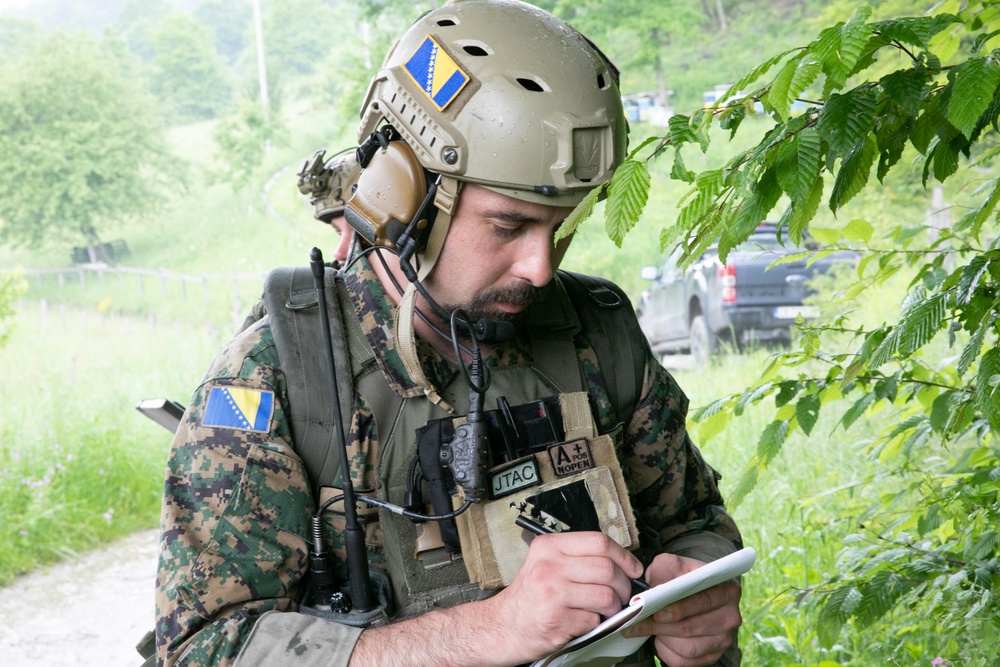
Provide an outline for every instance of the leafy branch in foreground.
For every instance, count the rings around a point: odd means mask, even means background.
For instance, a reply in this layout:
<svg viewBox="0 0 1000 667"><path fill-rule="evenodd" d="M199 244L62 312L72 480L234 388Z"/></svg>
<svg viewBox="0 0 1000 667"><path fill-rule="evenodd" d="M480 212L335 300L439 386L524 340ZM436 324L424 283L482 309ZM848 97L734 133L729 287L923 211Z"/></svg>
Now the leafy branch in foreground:
<svg viewBox="0 0 1000 667"><path fill-rule="evenodd" d="M898 646L948 647L967 664L989 665L1000 649L1000 449L995 438L1000 428L1000 243L996 236L1000 183L993 164L1000 151L1000 16L993 1L943 2L937 15L869 22L872 10L861 6L848 21L823 30L812 43L766 60L734 85L719 106L671 118L667 134L635 150L609 185L604 224L616 244L636 224L645 202L648 173L637 165L672 155L671 178L691 184L672 223L660 230L661 250L678 246L686 263L716 244L721 261L779 207L778 236L800 246L822 203L835 215L865 190L916 162L923 187L961 174L965 185L981 182L964 216L948 228L927 230L921 221L895 220L878 228L886 251L864 253L853 278L838 285L844 309L896 274L912 278L896 322L863 329L840 316L831 327L802 328L797 350L775 356L756 385L698 410L702 443L717 434L750 406L774 399L774 413L732 498L737 505L752 489L794 431L816 438L821 412L837 410L836 428L845 429L880 410L894 415L866 450L881 468L866 484L875 498L861 515L882 538L874 542L858 534L840 551L840 573L799 599L818 608L818 638L829 648L849 621L859 628L873 627L900 606L913 607L932 632L905 625L892 635ZM692 172L681 155L687 144L706 150L714 126L735 136L761 107L770 124L760 141L719 167ZM810 228L812 238L833 245L867 245L877 233L875 223L854 219L841 228Z"/></svg>

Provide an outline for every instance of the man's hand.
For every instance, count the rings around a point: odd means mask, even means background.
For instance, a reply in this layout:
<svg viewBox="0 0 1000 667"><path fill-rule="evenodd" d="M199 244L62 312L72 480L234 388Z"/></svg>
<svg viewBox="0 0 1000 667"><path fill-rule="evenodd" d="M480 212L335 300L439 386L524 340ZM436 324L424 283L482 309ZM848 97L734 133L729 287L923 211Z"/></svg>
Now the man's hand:
<svg viewBox="0 0 1000 667"><path fill-rule="evenodd" d="M715 663L734 642L741 618L738 606L741 594L740 584L734 579L705 590L668 605L649 618L623 631L625 637L655 636L655 648L661 660L670 667L701 667ZM646 580L652 585L658 585L704 565L701 561L668 554L659 554L647 570Z"/></svg>
<svg viewBox="0 0 1000 667"><path fill-rule="evenodd" d="M598 532L571 532L538 536L533 539L526 558L510 586L488 599L433 611L404 621L363 631L351 656L350 667L365 667L392 664L404 655L409 665L505 667L531 662L543 657L572 639L593 629L601 619L619 612L630 597L630 579L642 573L642 563L610 538Z"/></svg>
<svg viewBox="0 0 1000 667"><path fill-rule="evenodd" d="M642 573L642 565L636 558L607 536L597 532L572 532L538 536L533 539L527 557L510 586L488 601L496 605L496 621L506 627L496 629L503 632L500 645L513 664L528 662L544 656L572 639L593 629L602 619L619 612L630 597L630 578L637 577Z"/></svg>

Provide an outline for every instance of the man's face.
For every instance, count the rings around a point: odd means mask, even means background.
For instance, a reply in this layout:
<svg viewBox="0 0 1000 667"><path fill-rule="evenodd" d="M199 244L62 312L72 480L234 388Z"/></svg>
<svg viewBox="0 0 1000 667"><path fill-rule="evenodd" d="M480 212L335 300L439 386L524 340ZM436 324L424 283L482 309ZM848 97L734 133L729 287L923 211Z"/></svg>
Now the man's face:
<svg viewBox="0 0 1000 667"><path fill-rule="evenodd" d="M335 216L331 221L331 226L339 235L338 245L334 252L334 259L343 263L347 258L349 252L352 239L352 230L347 224L343 216Z"/></svg>
<svg viewBox="0 0 1000 667"><path fill-rule="evenodd" d="M553 238L556 230L573 208L555 207L526 202L468 183L462 188L456 210L437 264L424 282L425 289L447 310L460 307L466 310L474 322L481 318L511 321L518 319L536 297L538 290L551 280L569 244L569 237L554 245Z"/></svg>

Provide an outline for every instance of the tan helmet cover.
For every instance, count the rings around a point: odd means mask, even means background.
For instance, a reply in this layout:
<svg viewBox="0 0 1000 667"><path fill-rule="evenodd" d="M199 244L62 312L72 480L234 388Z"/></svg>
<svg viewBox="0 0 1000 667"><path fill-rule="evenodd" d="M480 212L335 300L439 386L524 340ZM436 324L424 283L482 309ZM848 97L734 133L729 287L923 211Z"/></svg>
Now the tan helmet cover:
<svg viewBox="0 0 1000 667"><path fill-rule="evenodd" d="M326 165L315 184L311 184L314 189L305 191L314 195L311 201L314 207L314 218L329 224L334 218L344 215L348 200L351 198L353 187L358 181L361 170L353 150L346 155L336 158ZM324 177L326 182L320 182Z"/></svg>
<svg viewBox="0 0 1000 667"><path fill-rule="evenodd" d="M454 0L418 20L389 53L381 71L372 80L362 110L359 137L361 141L386 121L399 131L426 169L461 181L475 183L522 200L557 206L576 206L592 188L608 181L625 156L628 133L614 67L578 31L545 11L516 0Z"/></svg>

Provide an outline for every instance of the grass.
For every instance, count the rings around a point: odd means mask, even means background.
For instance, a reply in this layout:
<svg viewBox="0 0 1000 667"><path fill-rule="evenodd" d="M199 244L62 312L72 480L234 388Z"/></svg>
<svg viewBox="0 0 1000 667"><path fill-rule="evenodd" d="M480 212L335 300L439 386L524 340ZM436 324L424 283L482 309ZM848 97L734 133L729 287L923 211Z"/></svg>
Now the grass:
<svg viewBox="0 0 1000 667"><path fill-rule="evenodd" d="M200 332L164 325L152 330L146 321L104 317L96 311L69 308L61 317L51 311L44 319L41 309L29 302L22 306L17 326L2 354L10 374L0 388L1 419L0 442L0 584L39 566L99 545L140 528L157 525L169 434L133 409L141 398L162 395L186 399L221 343Z"/></svg>

